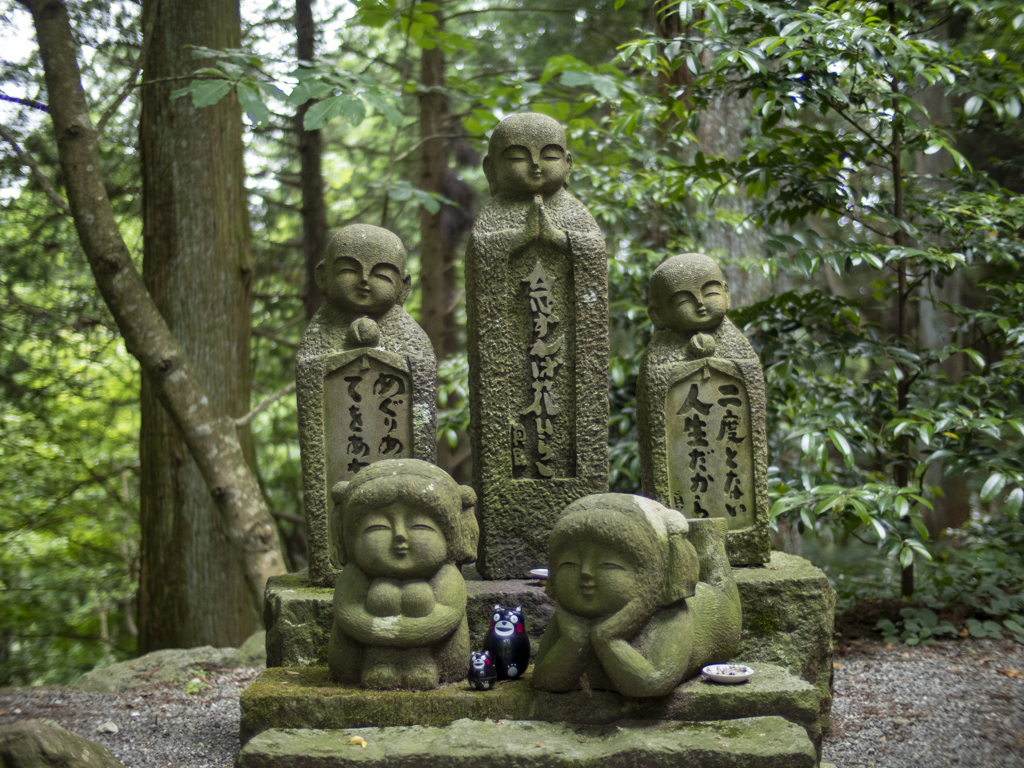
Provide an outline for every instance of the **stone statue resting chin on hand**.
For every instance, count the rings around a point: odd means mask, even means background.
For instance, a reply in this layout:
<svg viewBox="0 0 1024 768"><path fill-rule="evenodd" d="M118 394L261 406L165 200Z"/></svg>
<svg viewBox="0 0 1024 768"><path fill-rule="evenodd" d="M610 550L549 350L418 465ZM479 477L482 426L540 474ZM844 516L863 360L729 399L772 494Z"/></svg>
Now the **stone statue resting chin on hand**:
<svg viewBox="0 0 1024 768"><path fill-rule="evenodd" d="M588 686L618 691L624 695L640 697L667 695L683 680L696 674L704 664L729 660L739 642L741 621L739 597L724 551L724 523L712 520L688 521L682 514L643 497L616 494L599 494L581 499L568 506L556 524L550 540L548 593L556 600L556 612L543 637L532 676L535 687L557 692L581 688L585 674ZM691 531L696 533L697 548L689 541ZM697 582L702 570L709 581Z"/></svg>

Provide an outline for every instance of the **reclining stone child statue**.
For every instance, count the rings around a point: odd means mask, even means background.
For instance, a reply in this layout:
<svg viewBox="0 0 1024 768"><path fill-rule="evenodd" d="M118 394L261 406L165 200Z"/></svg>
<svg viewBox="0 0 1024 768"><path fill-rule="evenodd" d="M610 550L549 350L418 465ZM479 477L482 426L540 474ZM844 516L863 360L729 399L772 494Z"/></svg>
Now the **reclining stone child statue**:
<svg viewBox="0 0 1024 768"><path fill-rule="evenodd" d="M534 687L559 693L585 687L614 690L629 697L665 696L684 680L696 675L704 665L729 660L739 644L742 621L740 599L724 549L725 520L691 520L653 500L625 494L595 494L568 505L556 523L550 539L548 593L556 602L556 611L543 636L533 674Z"/></svg>
<svg viewBox="0 0 1024 768"><path fill-rule="evenodd" d="M360 471L353 480L338 482L332 492L335 503L335 528L341 533L345 563L335 587L333 608L334 618L327 659L334 681L379 689L427 689L466 678L468 672L469 650L465 582L456 565L476 559L478 530L474 509L476 497L471 487L460 486L440 468L418 459L381 460Z"/></svg>

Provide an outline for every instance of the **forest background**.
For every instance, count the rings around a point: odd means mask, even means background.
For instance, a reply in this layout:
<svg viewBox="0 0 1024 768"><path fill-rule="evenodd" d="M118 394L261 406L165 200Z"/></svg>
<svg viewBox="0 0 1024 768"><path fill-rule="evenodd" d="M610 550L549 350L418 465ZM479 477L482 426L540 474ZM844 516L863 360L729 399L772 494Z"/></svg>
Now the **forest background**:
<svg viewBox="0 0 1024 768"><path fill-rule="evenodd" d="M406 307L426 327L440 359L439 464L463 481L470 476L461 254L475 212L488 195L479 164L497 120L525 108L548 113L566 125L575 166L572 188L607 234L611 299L611 489L639 491L633 394L640 355L651 332L644 293L651 270L668 255L696 249L711 253L726 266L736 319L762 356L768 388L772 517L781 547L807 549L830 573L845 610L861 601L903 596L902 610L878 626L888 640L915 643L958 634L1024 638L1024 370L1024 220L1021 118L1024 8L1011 2L802 3L626 1L300 0L3 0L0 187L0 685L61 683L87 669L161 647L238 644L259 624L261 585L271 574L304 567L305 541L293 381L296 344L320 299L311 275L331 229L358 221L392 228L408 246L415 291ZM80 74L66 54L74 40Z"/></svg>

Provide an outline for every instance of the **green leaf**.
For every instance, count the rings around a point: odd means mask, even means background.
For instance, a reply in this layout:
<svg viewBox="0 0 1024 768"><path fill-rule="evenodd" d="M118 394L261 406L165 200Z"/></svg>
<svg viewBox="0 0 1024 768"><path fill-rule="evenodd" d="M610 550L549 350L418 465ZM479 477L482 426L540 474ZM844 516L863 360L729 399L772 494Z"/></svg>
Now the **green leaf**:
<svg viewBox="0 0 1024 768"><path fill-rule="evenodd" d="M239 83L237 87L237 94L242 108L254 124L259 125L265 124L269 121L270 113L266 105L263 101L257 89L245 83Z"/></svg>
<svg viewBox="0 0 1024 768"><path fill-rule="evenodd" d="M908 568L913 564L914 556L914 551L908 547L904 547L900 554L900 563L903 568Z"/></svg>
<svg viewBox="0 0 1024 768"><path fill-rule="evenodd" d="M440 211L441 205L440 201L437 198L430 194L421 190L417 190L415 195L421 204L431 215L435 215Z"/></svg>
<svg viewBox="0 0 1024 768"><path fill-rule="evenodd" d="M964 108L965 114L969 117L976 115L981 109L983 105L983 100L978 95L972 95L967 101Z"/></svg>
<svg viewBox="0 0 1024 768"><path fill-rule="evenodd" d="M303 129L309 131L318 130L324 126L329 120L341 113L341 104L343 99L348 97L345 95L337 95L322 100L311 106L305 114L303 121Z"/></svg>
<svg viewBox="0 0 1024 768"><path fill-rule="evenodd" d="M709 13L722 35L727 34L728 29L724 15L721 9L711 1L705 5L705 10Z"/></svg>
<svg viewBox="0 0 1024 768"><path fill-rule="evenodd" d="M381 94L372 92L369 92L364 95L365 100L372 106L381 112L389 123L396 128L402 127L404 120L402 114L396 107Z"/></svg>
<svg viewBox="0 0 1024 768"><path fill-rule="evenodd" d="M985 361L983 356L977 351L973 349L963 349L962 351L971 358L976 365L983 370L985 369Z"/></svg>
<svg viewBox="0 0 1024 768"><path fill-rule="evenodd" d="M1007 478L1001 473L995 472L986 481L982 488L980 496L981 502L986 503L992 501L1000 492L1006 483Z"/></svg>
<svg viewBox="0 0 1024 768"><path fill-rule="evenodd" d="M902 496L897 496L894 502L895 510L899 517L904 517L908 515L910 507L908 500Z"/></svg>
<svg viewBox="0 0 1024 768"><path fill-rule="evenodd" d="M1024 488L1018 487L1009 493L1003 507L1004 512L1008 518L1013 519L1017 517L1024 502Z"/></svg>
<svg viewBox="0 0 1024 768"><path fill-rule="evenodd" d="M827 431L834 444L841 453L848 467L853 467L854 461L854 455L851 447L844 435L837 430L831 428Z"/></svg>
<svg viewBox="0 0 1024 768"><path fill-rule="evenodd" d="M226 80L211 80L201 82L193 87L192 92L192 102L195 107L200 108L212 105L218 102L231 91L231 82Z"/></svg>

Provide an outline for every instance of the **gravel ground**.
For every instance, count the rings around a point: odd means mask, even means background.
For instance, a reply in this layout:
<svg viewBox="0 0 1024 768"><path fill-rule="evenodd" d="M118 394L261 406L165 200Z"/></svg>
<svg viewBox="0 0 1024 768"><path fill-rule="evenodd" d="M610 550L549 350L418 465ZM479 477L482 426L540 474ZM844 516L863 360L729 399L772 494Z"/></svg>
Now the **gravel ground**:
<svg viewBox="0 0 1024 768"><path fill-rule="evenodd" d="M824 759L839 768L869 767L888 768L1024 766L1024 647L1008 640L968 640L956 642L946 642L923 648L887 647L877 644L853 644L849 653L835 658L833 733L824 745Z"/></svg>
<svg viewBox="0 0 1024 768"><path fill-rule="evenodd" d="M210 672L201 683L190 685L159 683L146 688L122 693L94 693L54 687L38 688L0 689L0 726L28 718L48 718L92 741L105 745L128 768L231 768L239 749L239 695L262 668L241 668ZM111 722L118 727L116 733L106 733Z"/></svg>
<svg viewBox="0 0 1024 768"><path fill-rule="evenodd" d="M919 768L1024 766L1024 647L1010 641L964 640L922 648L886 647L876 643L851 644L849 652L836 657L832 736L825 742L824 759L839 768ZM210 673L201 686L189 693L183 685L158 684L144 690L118 694L85 693L66 688L0 689L0 725L32 717L46 717L108 748L129 768L230 768L238 751L239 694L260 670L236 669ZM110 721L119 727L117 733L105 733L98 729Z"/></svg>

